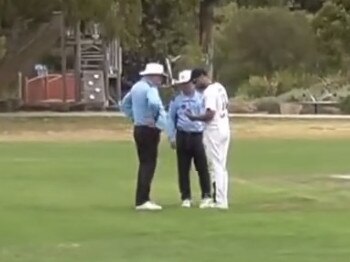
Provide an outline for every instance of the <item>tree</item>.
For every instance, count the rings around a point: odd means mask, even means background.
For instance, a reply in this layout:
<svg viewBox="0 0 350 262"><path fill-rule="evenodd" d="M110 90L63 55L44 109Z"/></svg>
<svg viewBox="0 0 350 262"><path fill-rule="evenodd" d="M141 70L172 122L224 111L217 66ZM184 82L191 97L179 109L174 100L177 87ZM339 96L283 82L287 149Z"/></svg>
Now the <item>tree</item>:
<svg viewBox="0 0 350 262"><path fill-rule="evenodd" d="M296 8L299 9L305 10L312 13L316 13L319 9L321 9L325 1L326 0L293 0L293 4L298 7Z"/></svg>
<svg viewBox="0 0 350 262"><path fill-rule="evenodd" d="M22 28L28 27L28 24L39 23L50 20L53 11L63 11L66 16L68 24L73 24L78 20L91 20L101 24L105 30L107 37L113 37L117 36L126 41L128 45L136 39L129 40L133 37L137 36L141 18L141 0L57 0L26 0L25 6L22 0L0 0L0 29L10 32L14 31L16 24L21 23Z"/></svg>
<svg viewBox="0 0 350 262"><path fill-rule="evenodd" d="M104 29L105 35L106 37L111 38L117 37L126 42L127 47L133 43L139 31L138 31L141 19L141 0L102 0L104 1L96 0L62 0L60 9L66 13L68 23L73 23L78 20L89 20L101 24Z"/></svg>
<svg viewBox="0 0 350 262"><path fill-rule="evenodd" d="M140 30L138 35L134 40L136 44L136 48L124 49L124 73L132 76L131 80L135 81L138 76L138 72L141 70L145 63L151 60L155 61L164 62L165 56L176 56L180 54L185 55L189 50L198 45L198 36L197 32L198 26L198 16L199 0L188 0L184 1L168 0L142 0L142 12ZM182 60L181 65L188 65L188 59Z"/></svg>
<svg viewBox="0 0 350 262"><path fill-rule="evenodd" d="M269 79L274 72L287 69L296 70L306 70L312 65L315 55L315 50L313 34L310 26L304 15L300 13L292 13L285 9L277 8L265 9L260 8L258 9L241 9L237 10L227 25L219 34L217 41L216 66L218 77L229 86L237 86L237 84L252 75L265 76Z"/></svg>
<svg viewBox="0 0 350 262"><path fill-rule="evenodd" d="M285 6L291 1L289 0L236 0L238 6L243 7L256 7L281 6Z"/></svg>
<svg viewBox="0 0 350 262"><path fill-rule="evenodd" d="M163 59L167 54L177 55L181 49L187 42L192 40L195 34L196 28L196 19L195 14L198 3L198 0L177 1L175 0L142 0L142 17L141 32L139 42L142 53L152 59Z"/></svg>
<svg viewBox="0 0 350 262"><path fill-rule="evenodd" d="M350 1L348 0L332 0L333 3L339 6L341 6L347 11L349 11L350 9Z"/></svg>
<svg viewBox="0 0 350 262"><path fill-rule="evenodd" d="M345 1L332 1L326 2L321 10L317 13L312 22L313 27L317 37L318 49L322 55L319 62L321 68L325 69L330 68L337 69L347 63L348 57L350 54L350 48L349 44L350 38L350 20L349 5L343 5L342 2L349 3Z"/></svg>
<svg viewBox="0 0 350 262"><path fill-rule="evenodd" d="M0 60L2 59L6 52L6 48L5 46L6 42L6 38L4 36L0 36Z"/></svg>

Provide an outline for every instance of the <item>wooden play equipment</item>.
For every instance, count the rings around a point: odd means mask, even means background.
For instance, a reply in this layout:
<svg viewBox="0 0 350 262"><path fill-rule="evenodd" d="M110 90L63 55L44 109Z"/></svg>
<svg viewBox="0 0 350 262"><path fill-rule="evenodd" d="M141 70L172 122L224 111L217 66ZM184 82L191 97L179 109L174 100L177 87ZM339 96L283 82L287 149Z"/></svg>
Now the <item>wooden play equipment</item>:
<svg viewBox="0 0 350 262"><path fill-rule="evenodd" d="M60 33L57 40L60 40L61 66L62 70L53 74L47 74L31 78L24 78L22 86L21 97L24 107L46 108L59 107L69 110L73 107L83 109L93 109L102 110L111 107L117 107L121 99L122 50L118 39L109 40L103 35L103 31L99 24L89 21L79 21L72 27L68 27L65 22L63 13L54 13L55 19L60 16ZM73 49L74 59L74 68L67 68L67 52Z"/></svg>

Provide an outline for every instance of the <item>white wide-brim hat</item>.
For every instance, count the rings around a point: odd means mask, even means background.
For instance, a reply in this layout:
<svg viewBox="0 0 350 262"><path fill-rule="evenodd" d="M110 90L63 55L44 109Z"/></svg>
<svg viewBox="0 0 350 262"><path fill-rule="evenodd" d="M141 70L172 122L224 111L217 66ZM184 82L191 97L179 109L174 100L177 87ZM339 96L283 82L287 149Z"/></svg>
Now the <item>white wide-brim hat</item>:
<svg viewBox="0 0 350 262"><path fill-rule="evenodd" d="M190 70L184 70L179 73L177 81L176 79L173 84L176 85L183 84L187 83L191 81L191 75L192 71Z"/></svg>
<svg viewBox="0 0 350 262"><path fill-rule="evenodd" d="M156 63L148 63L145 68L145 70L144 70L139 73L141 76L152 75L158 75L165 76L166 78L167 74L164 71L164 66L160 64Z"/></svg>

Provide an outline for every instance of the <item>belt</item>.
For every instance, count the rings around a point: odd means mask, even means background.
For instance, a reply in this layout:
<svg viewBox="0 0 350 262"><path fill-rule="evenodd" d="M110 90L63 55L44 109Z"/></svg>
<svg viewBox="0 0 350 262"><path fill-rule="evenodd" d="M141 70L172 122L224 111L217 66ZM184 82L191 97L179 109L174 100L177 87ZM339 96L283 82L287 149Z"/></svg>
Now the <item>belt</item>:
<svg viewBox="0 0 350 262"><path fill-rule="evenodd" d="M203 133L203 131L199 132L200 131L194 132L189 132L181 130L177 130L178 133L180 134L194 136L202 135Z"/></svg>
<svg viewBox="0 0 350 262"><path fill-rule="evenodd" d="M134 129L147 129L161 131L156 127L154 127L146 125L134 125Z"/></svg>

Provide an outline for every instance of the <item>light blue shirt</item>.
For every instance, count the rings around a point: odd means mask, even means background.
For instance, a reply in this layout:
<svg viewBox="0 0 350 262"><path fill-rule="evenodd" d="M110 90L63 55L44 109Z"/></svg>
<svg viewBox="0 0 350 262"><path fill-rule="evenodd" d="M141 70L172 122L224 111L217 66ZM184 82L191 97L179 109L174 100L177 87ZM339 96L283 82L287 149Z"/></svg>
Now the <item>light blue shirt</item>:
<svg viewBox="0 0 350 262"><path fill-rule="evenodd" d="M126 116L132 120L135 126L147 126L155 122L156 128L163 130L167 130L168 123L167 122L167 115L160 97L158 89L145 79L142 79L134 85L131 89L129 93L126 94L122 101L121 110Z"/></svg>
<svg viewBox="0 0 350 262"><path fill-rule="evenodd" d="M186 94L181 93L170 103L169 108L168 129L169 139L174 142L177 130L188 132L203 132L204 128L204 123L200 121L191 121L186 115L186 111L190 111L194 115L200 115L203 111L203 95L196 91L195 91L193 95L189 96L185 95Z"/></svg>

